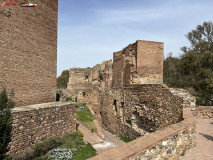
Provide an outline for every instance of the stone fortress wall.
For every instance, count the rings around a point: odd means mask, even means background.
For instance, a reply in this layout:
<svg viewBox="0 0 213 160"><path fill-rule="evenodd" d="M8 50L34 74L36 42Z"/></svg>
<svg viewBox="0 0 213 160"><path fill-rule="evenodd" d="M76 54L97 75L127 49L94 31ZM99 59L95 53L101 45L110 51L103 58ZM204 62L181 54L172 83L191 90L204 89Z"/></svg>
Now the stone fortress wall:
<svg viewBox="0 0 213 160"><path fill-rule="evenodd" d="M91 107L100 119L103 128L113 133L134 138L146 135L159 129L165 127L183 120L183 98L173 95L171 91L163 83L163 43L160 42L144 41L139 40L134 43L129 45L124 49L113 54L113 61L106 61L101 64L99 64L92 68L71 68L69 82L67 88L69 95L79 102L87 103L89 107Z"/></svg>
<svg viewBox="0 0 213 160"><path fill-rule="evenodd" d="M14 155L15 154L24 151L30 147L52 137L62 137L69 133L75 131L76 123L76 104L71 102L51 102L47 103L25 106L21 107L17 107L12 110L12 117L13 121L12 128L12 139L10 145L11 146L10 150L10 154Z"/></svg>
<svg viewBox="0 0 213 160"><path fill-rule="evenodd" d="M6 85L8 91L14 89L16 106L20 106L34 104L50 102L55 101L55 95L53 91L56 87L57 53L57 36L58 0L34 0L31 2L39 4L36 8L30 7L21 7L21 5L8 5L0 6L0 58L0 82ZM6 1L0 0L1 4ZM14 2L21 2L18 0L14 0ZM26 0L21 1L28 3L28 1Z"/></svg>

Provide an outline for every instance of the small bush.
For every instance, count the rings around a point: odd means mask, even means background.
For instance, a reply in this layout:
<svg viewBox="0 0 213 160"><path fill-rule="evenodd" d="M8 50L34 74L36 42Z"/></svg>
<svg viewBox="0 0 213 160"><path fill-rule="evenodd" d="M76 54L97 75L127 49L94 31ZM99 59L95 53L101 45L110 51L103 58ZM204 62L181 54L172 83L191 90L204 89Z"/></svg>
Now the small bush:
<svg viewBox="0 0 213 160"><path fill-rule="evenodd" d="M11 115L11 109L14 108L15 104L12 100L11 97L15 96L14 95L14 93L12 91L9 98L5 87L2 87L2 89L0 95L0 159L6 159L8 156L6 154L9 150L8 144L10 143L11 139L12 122Z"/></svg>
<svg viewBox="0 0 213 160"><path fill-rule="evenodd" d="M14 155L12 159L15 160L32 160L33 158L34 156L35 158L35 150L34 149L30 147L30 148L27 149L23 152L19 153L15 155Z"/></svg>
<svg viewBox="0 0 213 160"><path fill-rule="evenodd" d="M42 143L35 145L34 150L35 148L36 156L40 156L44 155L50 150L60 145L61 143L61 142L60 138L56 137L55 138L51 138L47 140L42 142Z"/></svg>
<svg viewBox="0 0 213 160"><path fill-rule="evenodd" d="M66 101L70 101L73 102L75 101L71 98L73 97L68 97L67 96Z"/></svg>
<svg viewBox="0 0 213 160"><path fill-rule="evenodd" d="M42 156L44 155L50 150L58 146L62 143L60 138L56 137L55 138L51 138L46 140L39 144L36 144L34 147L26 149L26 151L15 155L13 156L13 160L31 160L36 159L36 157Z"/></svg>
<svg viewBox="0 0 213 160"><path fill-rule="evenodd" d="M122 136L118 136L120 140L121 140L127 143L134 140L135 139L133 139L126 137Z"/></svg>

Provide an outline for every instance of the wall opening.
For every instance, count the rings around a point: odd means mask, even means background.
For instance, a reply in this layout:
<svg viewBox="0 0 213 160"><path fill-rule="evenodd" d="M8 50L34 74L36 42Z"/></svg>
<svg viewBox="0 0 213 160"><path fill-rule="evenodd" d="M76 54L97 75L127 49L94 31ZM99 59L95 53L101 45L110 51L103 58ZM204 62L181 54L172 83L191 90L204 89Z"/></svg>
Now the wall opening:
<svg viewBox="0 0 213 160"><path fill-rule="evenodd" d="M61 95L57 93L56 96L56 101L60 101Z"/></svg>
<svg viewBox="0 0 213 160"><path fill-rule="evenodd" d="M99 77L100 81L103 81L103 77L100 73Z"/></svg>
<svg viewBox="0 0 213 160"><path fill-rule="evenodd" d="M88 80L88 76L85 76L85 80Z"/></svg>
<svg viewBox="0 0 213 160"><path fill-rule="evenodd" d="M87 93L83 92L83 96L87 95L85 94Z"/></svg>
<svg viewBox="0 0 213 160"><path fill-rule="evenodd" d="M113 104L115 108L116 113L117 111L117 103L116 99L114 99L114 103Z"/></svg>
<svg viewBox="0 0 213 160"><path fill-rule="evenodd" d="M124 108L124 102L121 102L121 108Z"/></svg>

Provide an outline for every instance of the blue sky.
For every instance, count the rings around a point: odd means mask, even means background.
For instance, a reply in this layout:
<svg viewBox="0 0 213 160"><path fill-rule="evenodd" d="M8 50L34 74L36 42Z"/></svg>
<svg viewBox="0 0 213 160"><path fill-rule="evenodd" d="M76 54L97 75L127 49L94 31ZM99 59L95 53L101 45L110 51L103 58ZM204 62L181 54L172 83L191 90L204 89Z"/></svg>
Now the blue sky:
<svg viewBox="0 0 213 160"><path fill-rule="evenodd" d="M133 43L137 40L147 40L164 42L164 56L166 57L169 52L173 52L173 56L177 56L181 54L180 46L190 46L185 36L190 31L196 28L197 25L201 24L205 21L212 21L213 17L213 0L59 0L58 33L58 51L57 74L59 76L63 70L73 67L91 67L98 63L102 63L102 61L112 59L113 52L121 50L129 44Z"/></svg>

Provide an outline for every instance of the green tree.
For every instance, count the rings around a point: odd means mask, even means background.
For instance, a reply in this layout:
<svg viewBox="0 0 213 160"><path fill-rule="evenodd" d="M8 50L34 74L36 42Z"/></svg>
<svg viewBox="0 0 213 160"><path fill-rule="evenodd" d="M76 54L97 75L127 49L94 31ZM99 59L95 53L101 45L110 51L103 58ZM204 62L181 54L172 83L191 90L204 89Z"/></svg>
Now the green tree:
<svg viewBox="0 0 213 160"><path fill-rule="evenodd" d="M11 140L11 130L12 130L11 126L12 122L11 117L11 110L15 105L11 98L13 96L13 92L11 92L10 97L8 97L5 86L4 88L3 86L0 95L0 159L5 159L7 157L6 154L9 150L9 149L8 145Z"/></svg>
<svg viewBox="0 0 213 160"><path fill-rule="evenodd" d="M69 80L69 70L64 70L61 74L57 79L57 88L66 88L67 86L67 84Z"/></svg>
<svg viewBox="0 0 213 160"><path fill-rule="evenodd" d="M197 100L198 104L207 105L213 105L213 23L211 22L204 22L203 25L198 25L197 28L188 33L186 36L189 41L191 45L190 47L183 47L182 50L184 53L181 57L181 73L184 77L188 77L186 78L187 82L186 85L191 86L194 88L197 93Z"/></svg>
<svg viewBox="0 0 213 160"><path fill-rule="evenodd" d="M181 77L178 71L180 60L179 58L172 57L172 53L169 53L169 55L167 57L164 61L164 73L163 71L164 75L164 83L168 85L170 87L181 87L181 81L180 77Z"/></svg>
<svg viewBox="0 0 213 160"><path fill-rule="evenodd" d="M186 35L186 36L190 43L189 47L185 46L181 48L183 54L178 58L173 58L172 56L168 56L164 61L164 82L170 87L178 87L188 89L192 89L197 99L197 104L202 105L213 105L213 26L212 22L204 22L203 25L199 25L193 30Z"/></svg>

